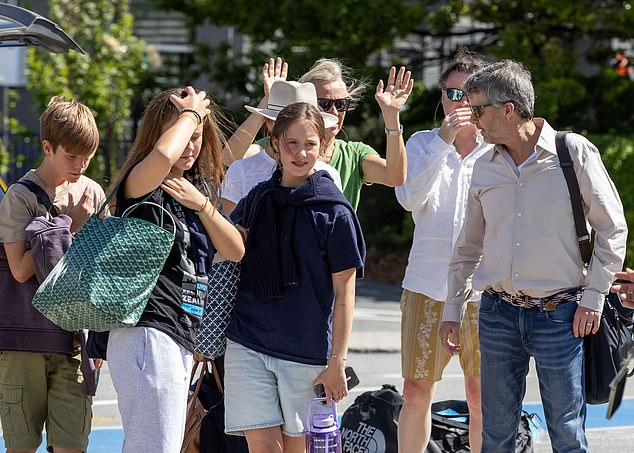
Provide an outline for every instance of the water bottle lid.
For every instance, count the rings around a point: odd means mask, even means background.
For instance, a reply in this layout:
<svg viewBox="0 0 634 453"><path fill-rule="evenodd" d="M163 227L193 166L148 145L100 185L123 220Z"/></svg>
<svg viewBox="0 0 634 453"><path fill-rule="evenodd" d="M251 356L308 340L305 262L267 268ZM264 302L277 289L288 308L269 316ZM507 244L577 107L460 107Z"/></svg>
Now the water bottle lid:
<svg viewBox="0 0 634 453"><path fill-rule="evenodd" d="M314 427L319 428L328 428L334 426L335 422L334 418L332 414L315 414L312 419L312 423Z"/></svg>

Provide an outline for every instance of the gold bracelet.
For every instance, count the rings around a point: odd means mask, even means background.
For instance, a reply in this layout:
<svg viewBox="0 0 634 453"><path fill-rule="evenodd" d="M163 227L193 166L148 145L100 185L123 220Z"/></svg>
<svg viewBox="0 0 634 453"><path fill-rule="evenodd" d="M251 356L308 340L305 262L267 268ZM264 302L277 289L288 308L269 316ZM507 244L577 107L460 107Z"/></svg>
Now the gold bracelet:
<svg viewBox="0 0 634 453"><path fill-rule="evenodd" d="M209 198L207 197L205 197L205 200L203 204L199 210L194 212L198 215L201 215L206 207L209 201Z"/></svg>
<svg viewBox="0 0 634 453"><path fill-rule="evenodd" d="M330 359L336 358L335 359L339 358L338 355L331 354ZM343 357L345 358L341 358L342 361L347 361L347 358Z"/></svg>

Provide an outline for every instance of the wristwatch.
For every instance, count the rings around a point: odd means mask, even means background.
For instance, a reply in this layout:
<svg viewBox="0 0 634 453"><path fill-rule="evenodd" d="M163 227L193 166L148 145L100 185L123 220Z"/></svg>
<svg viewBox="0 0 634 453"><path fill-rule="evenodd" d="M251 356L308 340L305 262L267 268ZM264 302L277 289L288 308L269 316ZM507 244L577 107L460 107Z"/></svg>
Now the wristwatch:
<svg viewBox="0 0 634 453"><path fill-rule="evenodd" d="M403 125L401 124L399 128L399 129L394 130L392 129L385 128L385 132L387 136L399 136L403 135Z"/></svg>

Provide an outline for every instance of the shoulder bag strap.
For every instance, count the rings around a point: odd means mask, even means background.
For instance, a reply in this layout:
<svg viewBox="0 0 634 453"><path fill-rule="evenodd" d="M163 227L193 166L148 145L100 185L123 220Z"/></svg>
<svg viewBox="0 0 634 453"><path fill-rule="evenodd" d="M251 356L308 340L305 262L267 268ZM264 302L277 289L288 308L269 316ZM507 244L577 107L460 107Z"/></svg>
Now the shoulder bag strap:
<svg viewBox="0 0 634 453"><path fill-rule="evenodd" d="M195 362L192 371L190 379L190 387L195 382L197 370L200 369L201 371L196 384L195 389L191 398L188 402L187 409L187 415L190 416L194 413L195 402L198 397L199 392L206 373L207 373L207 366L205 362Z"/></svg>
<svg viewBox="0 0 634 453"><path fill-rule="evenodd" d="M583 263L587 267L590 261L592 253L592 249L590 243L590 236L587 229L583 210L582 199L578 182L568 148L565 142L565 137L570 131L559 131L556 135L556 148L560 163L568 188L570 195L576 232L578 237L579 247Z"/></svg>
<svg viewBox="0 0 634 453"><path fill-rule="evenodd" d="M218 390L221 395L224 395L224 390L219 374L217 366L215 360L211 359L212 373L214 377Z"/></svg>
<svg viewBox="0 0 634 453"><path fill-rule="evenodd" d="M16 183L23 185L28 188L31 192L35 194L38 202L45 207L48 212L54 217L57 217L60 213L50 200L50 198L43 188L36 183L32 181L28 180L21 180Z"/></svg>

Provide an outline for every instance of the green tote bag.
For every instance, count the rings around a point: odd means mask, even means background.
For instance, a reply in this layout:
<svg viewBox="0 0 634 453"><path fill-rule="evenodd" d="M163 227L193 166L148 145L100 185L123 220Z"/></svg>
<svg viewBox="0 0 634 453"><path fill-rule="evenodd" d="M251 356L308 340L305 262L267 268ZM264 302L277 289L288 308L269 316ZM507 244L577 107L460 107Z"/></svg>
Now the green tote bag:
<svg viewBox="0 0 634 453"><path fill-rule="evenodd" d="M92 215L77 235L69 249L40 286L33 300L33 306L54 323L64 329L71 331L85 329L104 331L137 325L172 247L175 235L175 223L170 213L158 204L142 201L128 208L120 217L110 216L102 220L99 217L116 191L116 188L97 213ZM159 225L129 215L142 204L151 204L161 211ZM169 231L163 227L164 212L171 221L173 230Z"/></svg>

